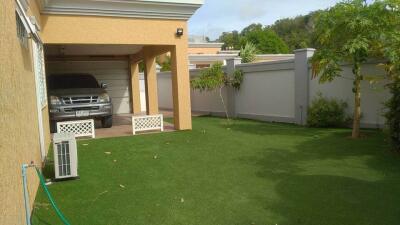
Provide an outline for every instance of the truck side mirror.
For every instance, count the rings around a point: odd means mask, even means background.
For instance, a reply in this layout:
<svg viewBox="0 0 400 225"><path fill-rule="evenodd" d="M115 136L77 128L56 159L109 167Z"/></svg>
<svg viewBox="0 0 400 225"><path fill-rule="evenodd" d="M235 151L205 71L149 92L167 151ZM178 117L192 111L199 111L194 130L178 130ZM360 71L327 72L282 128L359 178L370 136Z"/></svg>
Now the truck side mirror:
<svg viewBox="0 0 400 225"><path fill-rule="evenodd" d="M106 89L108 87L106 83L101 83L101 88Z"/></svg>

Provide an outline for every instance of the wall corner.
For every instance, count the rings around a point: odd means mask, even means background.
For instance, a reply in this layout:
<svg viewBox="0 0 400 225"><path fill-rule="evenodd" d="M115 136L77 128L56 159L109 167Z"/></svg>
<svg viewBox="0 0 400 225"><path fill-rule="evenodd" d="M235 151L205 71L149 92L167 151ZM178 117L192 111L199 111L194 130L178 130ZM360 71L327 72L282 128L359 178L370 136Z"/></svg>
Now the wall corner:
<svg viewBox="0 0 400 225"><path fill-rule="evenodd" d="M295 123L301 125L305 125L307 120L307 116L309 104L309 85L310 81L309 60L313 55L316 49L308 48L305 49L299 49L294 51L295 57Z"/></svg>

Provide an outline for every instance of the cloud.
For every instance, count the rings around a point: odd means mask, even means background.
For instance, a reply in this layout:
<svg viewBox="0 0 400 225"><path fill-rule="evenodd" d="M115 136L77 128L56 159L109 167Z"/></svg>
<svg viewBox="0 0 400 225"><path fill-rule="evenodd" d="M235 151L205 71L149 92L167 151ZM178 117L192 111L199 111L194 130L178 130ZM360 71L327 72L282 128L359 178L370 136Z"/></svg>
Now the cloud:
<svg viewBox="0 0 400 225"><path fill-rule="evenodd" d="M245 20L250 20L264 16L267 12L267 7L265 7L265 2L261 2L256 0L252 0L250 1L246 1L246 3L244 4L237 4L239 11L240 19Z"/></svg>

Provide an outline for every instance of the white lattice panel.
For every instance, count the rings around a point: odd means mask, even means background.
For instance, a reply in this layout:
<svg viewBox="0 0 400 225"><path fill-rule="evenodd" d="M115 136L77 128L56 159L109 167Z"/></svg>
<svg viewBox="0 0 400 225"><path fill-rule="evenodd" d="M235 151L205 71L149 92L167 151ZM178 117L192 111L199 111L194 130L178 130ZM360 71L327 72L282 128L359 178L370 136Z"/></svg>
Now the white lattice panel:
<svg viewBox="0 0 400 225"><path fill-rule="evenodd" d="M71 121L63 122L58 122L57 125L57 133L74 133L76 138L77 137L85 137L89 136L93 138L95 138L95 131L94 120L92 119L90 120Z"/></svg>
<svg viewBox="0 0 400 225"><path fill-rule="evenodd" d="M161 113L160 115L142 116L133 116L132 119L132 123L133 133L135 136L136 132L143 131L158 130L163 131L163 116Z"/></svg>

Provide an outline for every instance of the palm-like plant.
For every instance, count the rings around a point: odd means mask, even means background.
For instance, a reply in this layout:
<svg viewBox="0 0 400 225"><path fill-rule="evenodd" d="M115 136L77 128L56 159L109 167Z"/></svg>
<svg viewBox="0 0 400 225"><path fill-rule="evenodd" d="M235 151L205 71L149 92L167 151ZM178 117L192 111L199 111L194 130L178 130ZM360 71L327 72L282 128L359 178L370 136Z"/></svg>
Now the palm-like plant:
<svg viewBox="0 0 400 225"><path fill-rule="evenodd" d="M250 42L246 42L245 46L241 48L240 53L240 57L242 58L242 62L244 63L248 63L253 62L256 60L257 49L255 45L254 44Z"/></svg>

